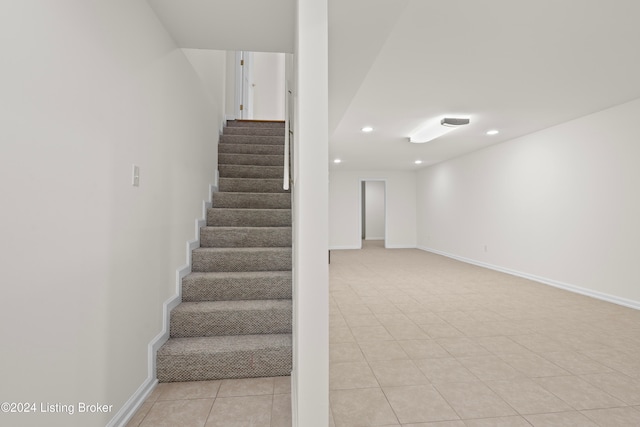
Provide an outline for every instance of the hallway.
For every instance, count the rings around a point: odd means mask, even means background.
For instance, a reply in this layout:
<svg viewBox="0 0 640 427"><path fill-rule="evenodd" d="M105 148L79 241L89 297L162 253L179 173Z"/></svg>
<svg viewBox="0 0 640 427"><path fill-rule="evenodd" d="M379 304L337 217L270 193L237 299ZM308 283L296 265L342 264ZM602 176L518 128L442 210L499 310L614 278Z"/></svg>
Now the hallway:
<svg viewBox="0 0 640 427"><path fill-rule="evenodd" d="M342 427L367 426L409 427L542 426L574 425L587 426L640 426L640 312L414 249L383 249L380 242L365 242L362 250L332 251L330 270L330 373L331 426Z"/></svg>

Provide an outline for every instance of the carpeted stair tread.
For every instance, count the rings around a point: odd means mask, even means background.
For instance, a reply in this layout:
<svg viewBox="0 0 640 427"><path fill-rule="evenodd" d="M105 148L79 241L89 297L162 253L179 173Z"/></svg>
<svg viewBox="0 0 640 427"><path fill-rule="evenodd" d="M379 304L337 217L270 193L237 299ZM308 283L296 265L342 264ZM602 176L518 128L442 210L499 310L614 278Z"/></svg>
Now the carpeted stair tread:
<svg viewBox="0 0 640 427"><path fill-rule="evenodd" d="M290 271L265 271L261 272L219 272L191 273L182 279L182 302L199 301L253 300L264 299L290 299L292 295L292 275Z"/></svg>
<svg viewBox="0 0 640 427"><path fill-rule="evenodd" d="M231 120L226 123L226 127L242 127L265 128L280 128L284 129L285 123L284 121L274 121L252 120Z"/></svg>
<svg viewBox="0 0 640 427"><path fill-rule="evenodd" d="M192 271L199 272L250 271L282 271L291 270L291 248L198 248L193 250L192 255Z"/></svg>
<svg viewBox="0 0 640 427"><path fill-rule="evenodd" d="M284 145L267 145L245 144L237 144L225 143L218 145L218 153L222 154L226 153L231 154L252 154L259 155L257 154L277 155L284 156Z"/></svg>
<svg viewBox="0 0 640 427"><path fill-rule="evenodd" d="M232 248L233 247L291 247L291 227L211 227L207 226L200 229L200 247Z"/></svg>
<svg viewBox="0 0 640 427"><path fill-rule="evenodd" d="M282 376L290 375L292 367L292 340L290 334L271 334L267 335L251 335L183 338L174 338L167 341L159 350L157 354L157 379L162 382L212 380L216 379Z"/></svg>
<svg viewBox="0 0 640 427"><path fill-rule="evenodd" d="M254 154L242 154L220 153L219 156L219 164L230 165L244 165L267 166L282 166L284 163L284 159L283 155L274 155L262 154L258 155Z"/></svg>
<svg viewBox="0 0 640 427"><path fill-rule="evenodd" d="M291 333L291 300L247 300L245 301L217 301L183 302L171 311L171 337L188 337L234 335Z"/></svg>
<svg viewBox="0 0 640 427"><path fill-rule="evenodd" d="M262 166L240 165L228 165L220 164L219 169L219 177L240 178L282 178L284 173L284 166Z"/></svg>
<svg viewBox="0 0 640 427"><path fill-rule="evenodd" d="M291 209L260 209L240 208L236 209L226 208L209 208L207 211L207 226L245 226L270 227L291 226Z"/></svg>
<svg viewBox="0 0 640 427"><path fill-rule="evenodd" d="M227 126L223 128L223 133L229 135L234 135L238 134L249 135L274 136L279 136L284 137L285 133L284 127L253 127Z"/></svg>
<svg viewBox="0 0 640 427"><path fill-rule="evenodd" d="M220 136L219 143L222 144L250 144L273 145L284 145L284 136L273 136L251 135L238 134L226 135L224 134Z"/></svg>
<svg viewBox="0 0 640 427"><path fill-rule="evenodd" d="M237 192L215 192L212 198L212 208L249 208L254 209L258 208L263 209L291 209L291 197L289 193L259 193Z"/></svg>
<svg viewBox="0 0 640 427"><path fill-rule="evenodd" d="M283 182L282 178L271 178L267 179L249 178L220 178L218 184L220 192L245 192L268 193L289 193L291 190L283 190Z"/></svg>

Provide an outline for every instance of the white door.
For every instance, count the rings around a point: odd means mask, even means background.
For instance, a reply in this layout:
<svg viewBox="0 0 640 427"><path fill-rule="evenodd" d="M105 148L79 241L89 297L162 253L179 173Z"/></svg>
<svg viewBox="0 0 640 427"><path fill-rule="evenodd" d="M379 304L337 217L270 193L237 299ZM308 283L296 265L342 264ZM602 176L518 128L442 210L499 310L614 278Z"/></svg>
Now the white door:
<svg viewBox="0 0 640 427"><path fill-rule="evenodd" d="M240 117L245 120L249 119L253 119L253 91L255 86L253 82L253 52L241 52L240 66L241 74L241 88L242 94L241 94Z"/></svg>
<svg viewBox="0 0 640 427"><path fill-rule="evenodd" d="M243 52L237 52L236 97L237 101L236 116L241 119L270 120L285 120L285 98L286 94L285 83L285 54L281 53L255 52Z"/></svg>

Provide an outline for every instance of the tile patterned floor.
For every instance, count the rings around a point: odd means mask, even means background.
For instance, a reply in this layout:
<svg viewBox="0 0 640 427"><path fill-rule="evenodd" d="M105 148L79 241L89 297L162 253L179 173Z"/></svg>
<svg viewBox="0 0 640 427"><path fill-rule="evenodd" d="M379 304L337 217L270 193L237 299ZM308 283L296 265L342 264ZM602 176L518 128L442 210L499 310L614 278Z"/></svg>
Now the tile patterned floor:
<svg viewBox="0 0 640 427"><path fill-rule="evenodd" d="M286 377L171 383L162 383L158 385L127 425L127 427L277 427L291 427L291 377Z"/></svg>
<svg viewBox="0 0 640 427"><path fill-rule="evenodd" d="M384 250L379 242L366 242L362 251L332 251L330 270L330 427L556 427L613 427L640 426L640 312L417 250L404 249ZM291 426L289 377L160 384L127 426L177 426L272 427Z"/></svg>
<svg viewBox="0 0 640 427"><path fill-rule="evenodd" d="M384 427L577 426L640 426L640 312L418 250L384 250L379 242L366 242L362 251L332 251L330 271L330 377L331 427L379 426Z"/></svg>

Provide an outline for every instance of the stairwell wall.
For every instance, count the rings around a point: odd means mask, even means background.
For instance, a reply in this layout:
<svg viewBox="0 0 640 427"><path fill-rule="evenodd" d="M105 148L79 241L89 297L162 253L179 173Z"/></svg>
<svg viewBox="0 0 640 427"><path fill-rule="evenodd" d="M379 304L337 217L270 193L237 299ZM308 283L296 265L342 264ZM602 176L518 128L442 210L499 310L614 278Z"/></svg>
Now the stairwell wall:
<svg viewBox="0 0 640 427"><path fill-rule="evenodd" d="M640 288L638 284L638 254L640 206L640 169L637 164L640 154L640 129L637 125L637 118L640 114L640 99L630 102L424 169L418 173L417 203L418 217L418 243L421 248L454 256L462 259L640 309Z"/></svg>
<svg viewBox="0 0 640 427"><path fill-rule="evenodd" d="M202 200L209 200L209 184L213 182L217 162L216 145L224 98L212 103L182 51L178 49L145 1L28 0L2 3L0 7L0 38L2 61L0 113L0 260L2 275L2 297L0 301L0 401L60 404L74 406L74 413L0 414L0 424L18 426L105 426L148 379L148 344L162 331L162 304L176 293L176 269L186 264L186 242L195 238L194 219L202 217ZM78 413L78 402L112 405L106 413ZM132 187L132 163L140 166L140 187Z"/></svg>

